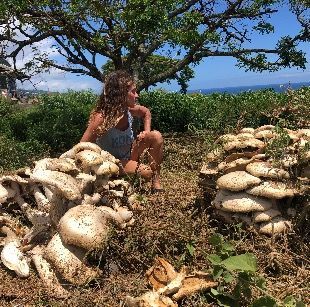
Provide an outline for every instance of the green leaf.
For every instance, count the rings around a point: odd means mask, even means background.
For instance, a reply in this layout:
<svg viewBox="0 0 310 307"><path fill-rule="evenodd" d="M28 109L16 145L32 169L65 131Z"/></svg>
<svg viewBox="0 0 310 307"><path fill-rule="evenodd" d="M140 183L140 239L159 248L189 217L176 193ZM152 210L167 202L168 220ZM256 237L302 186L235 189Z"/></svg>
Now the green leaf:
<svg viewBox="0 0 310 307"><path fill-rule="evenodd" d="M254 272L257 270L257 266L256 259L254 255L250 253L247 253L239 255L230 257L221 262L221 266L222 265L229 270L232 271L238 270L239 271L245 271Z"/></svg>
<svg viewBox="0 0 310 307"><path fill-rule="evenodd" d="M195 248L192 244L188 243L187 242L186 247L190 255L193 257L195 250Z"/></svg>
<svg viewBox="0 0 310 307"><path fill-rule="evenodd" d="M215 266L213 270L213 274L214 280L218 279L222 274L223 272L223 268L222 268L219 266Z"/></svg>
<svg viewBox="0 0 310 307"><path fill-rule="evenodd" d="M273 298L266 296L264 297L262 297L256 300L252 303L252 307L275 307L277 306L276 302Z"/></svg>
<svg viewBox="0 0 310 307"><path fill-rule="evenodd" d="M266 289L266 282L265 278L261 277L263 276L259 276L255 278L255 284L261 289Z"/></svg>
<svg viewBox="0 0 310 307"><path fill-rule="evenodd" d="M234 279L234 278L230 272L226 271L223 273L223 278L226 283L229 283L233 281Z"/></svg>
<svg viewBox="0 0 310 307"><path fill-rule="evenodd" d="M223 241L223 237L219 234L212 234L214 235L210 236L208 242L212 245L216 247L221 246L221 245Z"/></svg>
<svg viewBox="0 0 310 307"><path fill-rule="evenodd" d="M212 295L216 296L220 294L216 289L213 288L212 287L210 291Z"/></svg>
<svg viewBox="0 0 310 307"><path fill-rule="evenodd" d="M284 306L285 307L305 307L306 305L301 301L295 301L297 300L293 297L295 296L289 296L285 298L283 302Z"/></svg>
<svg viewBox="0 0 310 307"><path fill-rule="evenodd" d="M222 246L223 251L232 252L230 251L235 251L235 247L230 243L228 242L224 242Z"/></svg>
<svg viewBox="0 0 310 307"><path fill-rule="evenodd" d="M214 265L220 264L222 261L221 257L219 255L215 254L211 254L207 256L207 259Z"/></svg>

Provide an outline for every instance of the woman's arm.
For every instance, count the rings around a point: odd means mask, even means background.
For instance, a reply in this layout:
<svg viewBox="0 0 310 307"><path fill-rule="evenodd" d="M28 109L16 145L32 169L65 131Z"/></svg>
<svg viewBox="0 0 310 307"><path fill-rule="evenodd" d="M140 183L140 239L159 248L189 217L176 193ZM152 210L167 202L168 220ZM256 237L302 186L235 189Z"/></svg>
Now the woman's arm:
<svg viewBox="0 0 310 307"><path fill-rule="evenodd" d="M139 105L135 105L133 108L129 108L129 110L133 117L143 118L144 124L144 131L149 132L151 131L151 114L150 110L146 107Z"/></svg>
<svg viewBox="0 0 310 307"><path fill-rule="evenodd" d="M95 114L91 115L90 120L88 126L83 135L80 141L81 142L91 142L95 143L97 138L98 138L98 127L102 124L103 120L102 114L100 113L93 113Z"/></svg>

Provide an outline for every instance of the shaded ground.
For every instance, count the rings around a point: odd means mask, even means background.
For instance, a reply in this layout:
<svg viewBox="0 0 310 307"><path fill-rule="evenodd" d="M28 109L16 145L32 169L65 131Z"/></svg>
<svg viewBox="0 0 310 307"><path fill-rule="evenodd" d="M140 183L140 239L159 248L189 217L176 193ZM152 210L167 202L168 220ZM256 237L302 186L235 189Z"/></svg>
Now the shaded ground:
<svg viewBox="0 0 310 307"><path fill-rule="evenodd" d="M99 266L104 272L101 278L82 288L71 288L72 297L64 300L53 299L47 295L42 283L33 269L30 278L22 280L0 266L0 306L123 306L123 300L126 295L136 296L141 294L149 288L144 277L145 272L152 264L156 255L166 258L178 269L183 265L187 265L193 270L207 270L211 268L206 256L213 251L208 243L208 237L215 232L222 233L228 239L233 241L237 248L238 253L253 252L258 259L259 274L266 278L268 293L280 300L289 295L293 294L309 304L309 283L310 279L309 268L309 248L305 232L293 233L275 240L265 237L258 236L254 231L245 231L241 228L227 227L212 216L212 211L208 205L209 200L205 198L199 187L199 180L198 176L208 145L201 136L185 135L170 135L165 137L165 159L163 167L163 184L165 192L151 196L148 189L140 191L144 197L145 203L143 211L135 213L137 223L130 229L120 231L114 230L111 234L111 243L109 249L105 255L96 255L91 258L92 263ZM218 306L215 302L206 294L193 296L182 302L181 306ZM240 302L240 306L249 306L249 300L245 299ZM253 289L253 297L261 295L257 290ZM188 245L195 247L193 253L189 253Z"/></svg>

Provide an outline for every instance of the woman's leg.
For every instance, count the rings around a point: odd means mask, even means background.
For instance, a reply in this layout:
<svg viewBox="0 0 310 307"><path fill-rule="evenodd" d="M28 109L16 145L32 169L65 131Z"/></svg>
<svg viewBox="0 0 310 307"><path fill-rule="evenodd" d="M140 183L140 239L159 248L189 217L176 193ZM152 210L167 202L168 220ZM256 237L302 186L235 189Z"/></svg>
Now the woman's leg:
<svg viewBox="0 0 310 307"><path fill-rule="evenodd" d="M163 157L163 139L161 133L157 131L146 132L142 140L136 140L133 144L130 160L124 166L124 170L128 172L128 173L132 171L135 172L140 168L140 172L143 177L148 178L142 175L147 173L149 177L149 169L147 170L145 165L139 163L140 157L145 150L147 150L148 158L149 162L149 166L152 172L152 184L153 188L157 189L161 189L160 176L160 169Z"/></svg>

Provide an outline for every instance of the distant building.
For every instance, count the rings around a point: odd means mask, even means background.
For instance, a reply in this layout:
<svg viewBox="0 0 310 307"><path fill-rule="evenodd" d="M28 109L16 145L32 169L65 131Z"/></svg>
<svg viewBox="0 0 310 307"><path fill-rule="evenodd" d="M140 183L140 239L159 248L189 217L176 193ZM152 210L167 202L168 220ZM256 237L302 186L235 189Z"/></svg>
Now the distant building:
<svg viewBox="0 0 310 307"><path fill-rule="evenodd" d="M9 64L7 60L2 57L0 57L0 85L1 95L7 97L16 97L16 79L14 76L13 71L10 64Z"/></svg>

